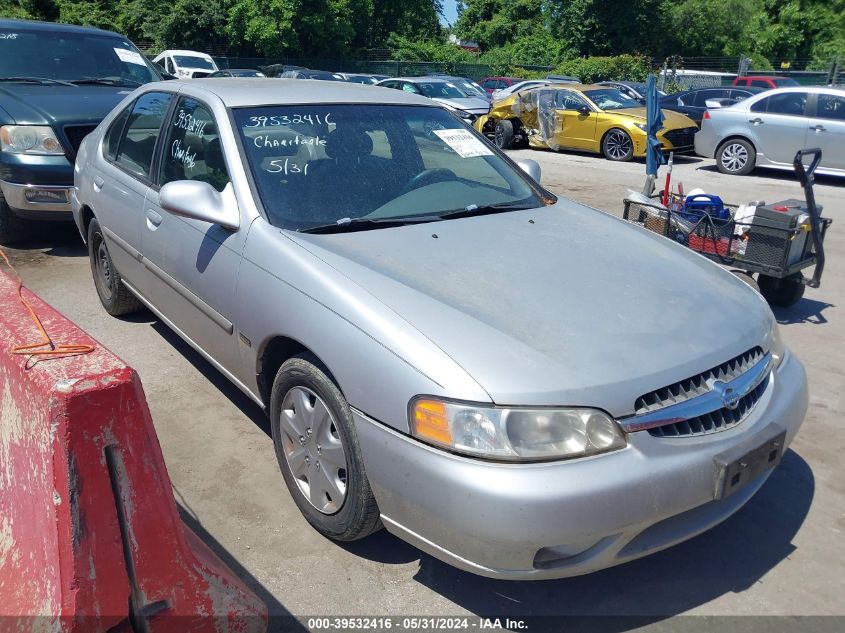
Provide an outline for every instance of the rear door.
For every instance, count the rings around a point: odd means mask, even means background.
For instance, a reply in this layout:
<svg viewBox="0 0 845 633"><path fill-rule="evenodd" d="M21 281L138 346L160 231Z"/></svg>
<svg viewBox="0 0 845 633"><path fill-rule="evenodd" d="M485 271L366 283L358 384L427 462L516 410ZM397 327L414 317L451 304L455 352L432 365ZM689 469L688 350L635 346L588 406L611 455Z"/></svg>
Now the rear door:
<svg viewBox="0 0 845 633"><path fill-rule="evenodd" d="M821 167L831 169L838 169L845 170L845 93L817 93L813 107L814 115L808 119L808 133L806 141L807 148L819 147L822 151L822 158Z"/></svg>
<svg viewBox="0 0 845 633"><path fill-rule="evenodd" d="M157 169L157 185L151 188L146 199L142 242L145 260L154 284L150 299L159 311L188 338L225 368L235 370L237 366L237 352L233 320L235 286L246 227L234 232L212 223L171 215L160 206L159 187L174 181L190 180L206 182L218 192L232 205L238 205L229 176L230 170L222 148L217 121L210 106L194 97L181 96L165 126Z"/></svg>
<svg viewBox="0 0 845 633"><path fill-rule="evenodd" d="M808 93L801 91L790 91L772 94L752 103L748 111L748 123L751 136L758 153L770 161L779 164L791 164L796 152L805 147L808 130Z"/></svg>
<svg viewBox="0 0 845 633"><path fill-rule="evenodd" d="M173 97L171 92L146 92L114 120L104 140L102 168L93 175L94 199L94 211L103 229L112 259L124 278L140 293L146 295L148 288L147 279L142 264L142 231L144 223L144 201L151 183L151 172L155 148L158 142L161 127Z"/></svg>

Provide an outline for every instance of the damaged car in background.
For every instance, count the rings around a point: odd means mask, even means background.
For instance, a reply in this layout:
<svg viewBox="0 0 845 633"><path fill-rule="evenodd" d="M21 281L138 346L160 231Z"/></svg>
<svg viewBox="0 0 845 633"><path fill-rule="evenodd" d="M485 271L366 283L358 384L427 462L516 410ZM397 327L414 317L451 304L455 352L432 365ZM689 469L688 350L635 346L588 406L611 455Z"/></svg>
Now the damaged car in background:
<svg viewBox="0 0 845 633"><path fill-rule="evenodd" d="M94 286L105 311L118 316L146 306L267 412L282 477L303 516L323 535L342 542L360 539L383 527L428 553L461 569L496 578L539 579L583 574L641 557L690 538L728 518L760 490L798 431L808 406L807 383L802 363L783 346L773 314L761 296L734 275L672 241L544 190L535 161L516 163L434 101L419 95L342 82L201 79L148 85L131 93L81 145L75 169L74 216L89 249Z"/></svg>
<svg viewBox="0 0 845 633"><path fill-rule="evenodd" d="M474 123L474 127L501 148L524 147L577 150L600 154L611 161L626 161L646 155L646 110L640 103L615 88L597 85L557 85L553 84L521 91L494 103L489 115L479 117ZM694 137L698 129L695 123L684 115L664 110L664 124L657 136L665 152L690 153L694 150Z"/></svg>

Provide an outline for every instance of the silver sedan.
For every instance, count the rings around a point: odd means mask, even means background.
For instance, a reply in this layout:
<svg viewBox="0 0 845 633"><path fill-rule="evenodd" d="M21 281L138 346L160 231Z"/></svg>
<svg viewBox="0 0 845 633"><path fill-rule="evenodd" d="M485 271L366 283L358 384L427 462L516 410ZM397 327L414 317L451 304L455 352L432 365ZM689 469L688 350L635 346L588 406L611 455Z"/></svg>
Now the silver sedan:
<svg viewBox="0 0 845 633"><path fill-rule="evenodd" d="M695 152L702 156L716 159L717 167L722 173L742 175L748 174L756 167L766 167L793 171L792 162L798 150L814 148L822 148L822 161L816 173L832 175L845 175L845 90L820 87L792 87L766 91L728 107L708 110L704 114L700 131L695 135Z"/></svg>
<svg viewBox="0 0 845 633"><path fill-rule="evenodd" d="M118 316L146 306L268 412L283 479L304 516L322 535L345 541L361 538L382 527L446 562L479 574L503 578L549 578L582 574L627 561L686 540L732 515L763 485L801 425L808 404L804 367L781 343L772 313L760 296L728 272L669 240L543 190L536 163L512 161L437 103L405 92L344 83L228 79L150 84L129 95L84 142L78 154L74 194L75 221L88 244L95 287L105 310Z"/></svg>

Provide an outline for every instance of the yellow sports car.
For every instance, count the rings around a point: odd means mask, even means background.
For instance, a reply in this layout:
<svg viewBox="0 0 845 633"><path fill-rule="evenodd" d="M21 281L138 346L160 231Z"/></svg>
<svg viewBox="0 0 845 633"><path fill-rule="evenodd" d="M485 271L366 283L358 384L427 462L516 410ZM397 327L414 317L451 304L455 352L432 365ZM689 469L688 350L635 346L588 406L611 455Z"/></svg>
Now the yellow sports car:
<svg viewBox="0 0 845 633"><path fill-rule="evenodd" d="M475 128L492 140L501 148L528 146L536 148L568 149L600 153L610 160L625 161L646 155L646 109L638 102L615 88L597 85L559 84L526 89L493 104L490 113L479 117L474 124ZM664 119L663 127L657 136L666 152L691 153L694 149L694 136L698 129L694 122L684 115L663 109Z"/></svg>

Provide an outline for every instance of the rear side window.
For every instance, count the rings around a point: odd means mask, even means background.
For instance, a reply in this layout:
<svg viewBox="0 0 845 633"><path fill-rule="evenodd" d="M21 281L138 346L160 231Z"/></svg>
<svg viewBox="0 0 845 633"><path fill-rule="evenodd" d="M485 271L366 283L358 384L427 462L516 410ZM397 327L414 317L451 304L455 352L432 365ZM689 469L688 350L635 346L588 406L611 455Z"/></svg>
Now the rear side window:
<svg viewBox="0 0 845 633"><path fill-rule="evenodd" d="M183 97L179 102L165 131L161 169L160 184L181 180L196 180L209 183L218 191L222 191L230 181L218 132L213 116L207 106L193 98Z"/></svg>
<svg viewBox="0 0 845 633"><path fill-rule="evenodd" d="M146 180L150 179L151 167L156 143L160 133L160 129L172 97L172 93L154 92L144 93L135 103L128 119L115 161L119 165L131 173Z"/></svg>
<svg viewBox="0 0 845 633"><path fill-rule="evenodd" d="M770 88L772 87L770 82L766 80L752 80L750 83L751 86L756 87L766 88Z"/></svg>
<svg viewBox="0 0 845 633"><path fill-rule="evenodd" d="M130 104L114 120L106 133L103 146L104 155L110 160L114 161L118 151L120 141L122 137L126 122L130 112L134 104Z"/></svg>
<svg viewBox="0 0 845 633"><path fill-rule="evenodd" d="M706 100L713 99L723 98L728 96L728 91L726 90L712 89L714 90L706 90L696 93L693 105L700 107L706 107Z"/></svg>
<svg viewBox="0 0 845 633"><path fill-rule="evenodd" d="M845 121L845 96L830 94L818 94L817 116L822 118Z"/></svg>
<svg viewBox="0 0 845 633"><path fill-rule="evenodd" d="M787 92L784 93L772 95L758 101L751 106L750 110L754 112L765 112L769 114L776 114L798 116L804 116L808 93L804 92Z"/></svg>

